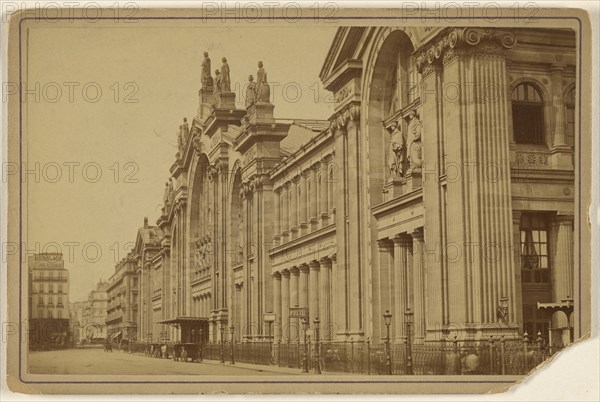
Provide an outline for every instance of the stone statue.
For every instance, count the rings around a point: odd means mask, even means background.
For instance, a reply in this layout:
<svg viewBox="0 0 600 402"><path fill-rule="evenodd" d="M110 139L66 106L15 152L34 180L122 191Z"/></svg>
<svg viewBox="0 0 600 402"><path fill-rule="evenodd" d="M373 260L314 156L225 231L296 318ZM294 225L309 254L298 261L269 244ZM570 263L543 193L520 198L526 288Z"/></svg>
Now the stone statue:
<svg viewBox="0 0 600 402"><path fill-rule="evenodd" d="M267 74L263 66L262 61L258 61L258 66L259 68L257 72L257 83L256 81L257 91L256 102L263 102L270 103L270 88L267 79Z"/></svg>
<svg viewBox="0 0 600 402"><path fill-rule="evenodd" d="M231 91L230 70L229 66L225 57L223 57L222 60L222 64L220 72L221 72L221 88L222 92L229 92Z"/></svg>
<svg viewBox="0 0 600 402"><path fill-rule="evenodd" d="M202 87L204 88L208 88L212 87L213 83L213 79L211 75L211 61L209 57L208 52L204 52L204 58L202 62L201 73L201 79Z"/></svg>
<svg viewBox="0 0 600 402"><path fill-rule="evenodd" d="M422 155L421 132L421 123L417 115L416 110L414 110L409 113L408 118L409 122L407 132L407 155L410 171L416 173L421 172L422 164Z"/></svg>
<svg viewBox="0 0 600 402"><path fill-rule="evenodd" d="M187 122L187 118L184 117L183 120L183 125L182 125L185 142L187 143L187 142L189 138L189 126Z"/></svg>
<svg viewBox="0 0 600 402"><path fill-rule="evenodd" d="M256 93L257 87L256 89L256 84L254 81L254 77L250 74L248 78L248 83L246 91L245 106L247 108L256 102Z"/></svg>
<svg viewBox="0 0 600 402"><path fill-rule="evenodd" d="M215 70L215 76L214 80L213 93L216 94L220 94L221 92L222 85L221 80L221 76L219 70Z"/></svg>
<svg viewBox="0 0 600 402"><path fill-rule="evenodd" d="M170 187L169 182L165 182L165 188L163 196L163 202L164 206L168 206L169 204L169 197Z"/></svg>
<svg viewBox="0 0 600 402"><path fill-rule="evenodd" d="M393 122L390 128L390 145L388 159L388 164L392 177L398 178L403 176L404 170L404 155L405 149L404 144L404 140L399 122Z"/></svg>
<svg viewBox="0 0 600 402"><path fill-rule="evenodd" d="M185 146L183 134L183 129L181 124L179 127L179 131L177 135L178 139L178 156L181 157L183 156L185 150Z"/></svg>

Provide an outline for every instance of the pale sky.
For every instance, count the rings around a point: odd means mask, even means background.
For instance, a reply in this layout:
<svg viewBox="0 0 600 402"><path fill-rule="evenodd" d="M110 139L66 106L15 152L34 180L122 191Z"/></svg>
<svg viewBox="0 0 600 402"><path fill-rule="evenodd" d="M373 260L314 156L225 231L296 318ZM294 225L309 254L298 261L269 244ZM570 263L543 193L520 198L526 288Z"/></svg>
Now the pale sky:
<svg viewBox="0 0 600 402"><path fill-rule="evenodd" d="M271 90L277 118L327 119L332 111L332 104L323 101L326 95L318 76L335 32L334 27L252 28L235 27L226 29L174 25L162 27L74 28L31 28L29 32L28 89L38 87L39 98L31 97L27 100L28 170L38 161L39 183L33 174L27 175L28 197L28 249L33 250L38 242L40 251L53 251L52 242L61 246L71 277L70 301L84 300L100 278L108 279L114 271L115 262L127 255L145 215L153 225L159 215L164 187L175 154L176 134L184 116L190 121L197 112L202 51L209 50L213 70L220 68L222 56L226 56L230 65L232 86L245 84L249 74L256 75L258 59L263 61L270 81L276 83ZM90 182L96 175L98 166L103 170L95 183ZM102 257L96 258L96 250L101 250ZM101 95L96 94L97 87L103 91ZM73 259L69 258L69 250L73 250ZM139 101L127 104L126 99Z"/></svg>

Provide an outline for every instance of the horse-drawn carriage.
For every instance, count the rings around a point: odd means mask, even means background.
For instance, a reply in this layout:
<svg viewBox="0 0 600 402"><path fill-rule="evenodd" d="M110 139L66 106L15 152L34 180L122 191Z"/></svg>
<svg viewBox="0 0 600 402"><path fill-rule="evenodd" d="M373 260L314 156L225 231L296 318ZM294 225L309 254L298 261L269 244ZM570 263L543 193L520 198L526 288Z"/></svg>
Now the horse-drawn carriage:
<svg viewBox="0 0 600 402"><path fill-rule="evenodd" d="M107 339L104 343L104 352L111 352L112 354L112 343Z"/></svg>
<svg viewBox="0 0 600 402"><path fill-rule="evenodd" d="M174 346L173 360L187 362L189 358L193 362L198 362L202 361L202 349L200 344L194 343L182 343L176 344Z"/></svg>
<svg viewBox="0 0 600 402"><path fill-rule="evenodd" d="M157 358L161 357L161 345L157 343L150 343L146 345L145 354L146 357L152 357Z"/></svg>

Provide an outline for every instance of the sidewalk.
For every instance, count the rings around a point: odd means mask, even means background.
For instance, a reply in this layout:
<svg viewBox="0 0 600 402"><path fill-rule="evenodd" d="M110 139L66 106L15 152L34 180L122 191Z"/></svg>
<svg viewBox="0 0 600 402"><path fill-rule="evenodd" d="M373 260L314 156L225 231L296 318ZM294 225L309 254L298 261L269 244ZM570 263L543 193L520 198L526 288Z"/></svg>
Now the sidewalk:
<svg viewBox="0 0 600 402"><path fill-rule="evenodd" d="M280 367L276 365L267 365L235 362L235 366L238 368L242 368L254 371L257 371L273 373L289 375L298 375L302 374L302 368L296 368ZM203 359L202 364L214 365L219 366L232 366L227 360L225 363L221 363L217 360L209 360Z"/></svg>

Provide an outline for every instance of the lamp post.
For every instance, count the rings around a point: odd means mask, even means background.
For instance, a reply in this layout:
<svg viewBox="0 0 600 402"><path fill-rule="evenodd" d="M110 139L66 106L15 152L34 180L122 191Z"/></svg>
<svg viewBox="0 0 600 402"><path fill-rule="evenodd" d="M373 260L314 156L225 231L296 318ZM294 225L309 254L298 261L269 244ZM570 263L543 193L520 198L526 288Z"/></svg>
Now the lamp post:
<svg viewBox="0 0 600 402"><path fill-rule="evenodd" d="M303 368L302 373L309 373L308 369L307 350L308 346L307 341L307 333L309 326L309 322L308 318L303 318L302 322L304 334L304 343L303 364Z"/></svg>
<svg viewBox="0 0 600 402"><path fill-rule="evenodd" d="M220 327L220 331L221 341L220 353L221 363L225 363L224 356L224 335L225 327L223 323L224 322L221 322Z"/></svg>
<svg viewBox="0 0 600 402"><path fill-rule="evenodd" d="M409 307L405 312L405 320L407 339L407 346L406 351L407 355L406 362L406 375L413 375L412 354L412 331L413 313Z"/></svg>
<svg viewBox="0 0 600 402"><path fill-rule="evenodd" d="M315 331L315 360L314 358L315 364L315 374L323 374L321 373L320 362L320 329L319 327L320 321L317 316L312 323L314 323Z"/></svg>
<svg viewBox="0 0 600 402"><path fill-rule="evenodd" d="M234 334L234 327L233 323L230 327L231 341L230 339L231 345L231 359L230 364L234 365L235 364L234 353L234 347L235 343Z"/></svg>
<svg viewBox="0 0 600 402"><path fill-rule="evenodd" d="M390 329L392 314L387 309L383 316L386 327L387 336L386 334L386 370L388 375L392 374L391 354L390 341Z"/></svg>

